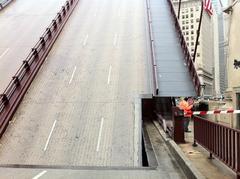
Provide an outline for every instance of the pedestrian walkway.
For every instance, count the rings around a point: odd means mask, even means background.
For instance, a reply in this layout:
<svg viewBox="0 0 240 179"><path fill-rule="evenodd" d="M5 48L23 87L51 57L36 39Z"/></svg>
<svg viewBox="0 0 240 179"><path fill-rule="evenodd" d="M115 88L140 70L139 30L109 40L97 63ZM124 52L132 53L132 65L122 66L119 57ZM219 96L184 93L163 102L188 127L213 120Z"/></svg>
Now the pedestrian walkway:
<svg viewBox="0 0 240 179"><path fill-rule="evenodd" d="M174 22L170 10L169 5L167 0L150 0L150 7L152 20L152 24L153 36L155 44L155 52L157 68L157 72L159 88L159 96L195 96L195 90L186 65L185 62L182 49L180 45L176 30L175 29Z"/></svg>
<svg viewBox="0 0 240 179"><path fill-rule="evenodd" d="M193 138L193 123L191 120L189 127L189 128L192 132L190 133L185 133L185 139L186 143L184 144L180 144L178 145L184 153L186 156L195 166L206 178L217 179L221 178L222 179L230 179L235 178L235 174L226 166L216 158L212 159L208 159L209 155L209 151L208 153L204 148L199 145L197 147L193 147L192 145L194 140Z"/></svg>

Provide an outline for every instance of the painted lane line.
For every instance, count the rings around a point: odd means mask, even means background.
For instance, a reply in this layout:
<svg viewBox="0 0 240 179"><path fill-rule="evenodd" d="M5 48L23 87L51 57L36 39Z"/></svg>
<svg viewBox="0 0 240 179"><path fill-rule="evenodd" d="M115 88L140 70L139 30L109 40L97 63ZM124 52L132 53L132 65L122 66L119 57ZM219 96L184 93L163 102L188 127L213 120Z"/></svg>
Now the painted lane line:
<svg viewBox="0 0 240 179"><path fill-rule="evenodd" d="M108 76L108 80L107 83L110 84L111 77L112 67L110 64Z"/></svg>
<svg viewBox="0 0 240 179"><path fill-rule="evenodd" d="M48 137L46 144L45 145L44 150L45 152L47 148L51 137L56 124L57 120L55 120L51 129L51 131Z"/></svg>
<svg viewBox="0 0 240 179"><path fill-rule="evenodd" d="M70 79L69 83L70 85L72 81L75 73L76 71L76 66L75 66L72 74Z"/></svg>
<svg viewBox="0 0 240 179"><path fill-rule="evenodd" d="M86 46L88 38L89 37L88 34L87 34L84 40L83 45L84 46Z"/></svg>
<svg viewBox="0 0 240 179"><path fill-rule="evenodd" d="M9 50L9 48L8 48L0 55L0 59L5 55L6 55Z"/></svg>
<svg viewBox="0 0 240 179"><path fill-rule="evenodd" d="M105 118L101 118L100 130L99 131L98 139L96 151L98 152L99 150L101 138L103 125L104 119Z"/></svg>
<svg viewBox="0 0 240 179"><path fill-rule="evenodd" d="M33 179L37 179L44 175L44 174L48 172L45 170L39 173L39 174L32 178Z"/></svg>
<svg viewBox="0 0 240 179"><path fill-rule="evenodd" d="M118 34L115 34L113 44L115 47L117 44L118 38Z"/></svg>

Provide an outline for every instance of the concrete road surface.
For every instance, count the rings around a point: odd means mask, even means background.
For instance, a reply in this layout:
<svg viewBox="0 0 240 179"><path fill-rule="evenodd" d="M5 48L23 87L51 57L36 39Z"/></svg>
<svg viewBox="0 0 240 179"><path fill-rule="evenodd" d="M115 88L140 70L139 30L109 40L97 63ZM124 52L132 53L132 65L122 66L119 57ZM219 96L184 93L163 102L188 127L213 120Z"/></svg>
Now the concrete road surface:
<svg viewBox="0 0 240 179"><path fill-rule="evenodd" d="M16 0L9 4L4 10L0 11L0 92L1 94L10 81L12 77L20 66L22 62L27 56L31 49L37 42L47 26L50 24L51 20L55 17L57 13L66 0L40 0L36 1L32 0Z"/></svg>
<svg viewBox="0 0 240 179"><path fill-rule="evenodd" d="M138 166L139 152L136 144L140 142L134 133L136 128L140 129L135 120L134 108L134 101L138 94L152 93L151 69L149 56L148 33L146 29L146 13L145 0L100 0L80 0L78 5L53 48L38 75L29 90L1 141L0 152L0 164L25 164L103 166Z"/></svg>

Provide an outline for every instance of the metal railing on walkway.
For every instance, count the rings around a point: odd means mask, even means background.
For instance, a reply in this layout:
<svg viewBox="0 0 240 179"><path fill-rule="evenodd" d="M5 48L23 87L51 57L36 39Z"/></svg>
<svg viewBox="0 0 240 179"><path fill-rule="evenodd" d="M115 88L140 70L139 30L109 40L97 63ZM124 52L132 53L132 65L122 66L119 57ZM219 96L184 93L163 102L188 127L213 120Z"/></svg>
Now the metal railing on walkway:
<svg viewBox="0 0 240 179"><path fill-rule="evenodd" d="M10 3L14 0L1 0L3 1L0 0L0 11Z"/></svg>
<svg viewBox="0 0 240 179"><path fill-rule="evenodd" d="M210 158L212 158L212 154L213 155L219 159L235 172L236 172L237 176L238 179L240 179L240 130L234 129L217 123L200 117L198 116L194 116L194 144L196 144L196 142L202 146L207 150L210 152Z"/></svg>
<svg viewBox="0 0 240 179"><path fill-rule="evenodd" d="M186 64L188 68L189 72L191 76L192 81L194 85L197 95L201 95L201 85L200 80L199 78L193 62L192 57L190 53L181 28L176 14L174 8L172 1L173 0L167 0L169 4L172 15L175 22L175 26L176 30L177 31L181 46L183 51Z"/></svg>

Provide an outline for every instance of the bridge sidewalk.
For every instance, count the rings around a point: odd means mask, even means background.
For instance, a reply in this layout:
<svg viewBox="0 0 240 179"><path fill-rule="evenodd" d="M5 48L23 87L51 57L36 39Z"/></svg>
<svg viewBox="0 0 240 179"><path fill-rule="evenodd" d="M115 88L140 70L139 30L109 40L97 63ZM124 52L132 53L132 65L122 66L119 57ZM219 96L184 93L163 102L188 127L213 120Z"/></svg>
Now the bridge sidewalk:
<svg viewBox="0 0 240 179"><path fill-rule="evenodd" d="M204 148L199 145L197 147L193 147L192 145L194 140L193 133L193 123L191 120L189 127L189 128L192 132L190 133L185 133L185 139L186 143L184 144L180 144L178 145L181 149L185 155L195 166L206 178L216 179L219 178L226 179L235 178L235 174L226 166L216 158L212 159L208 159L209 155L209 154Z"/></svg>

